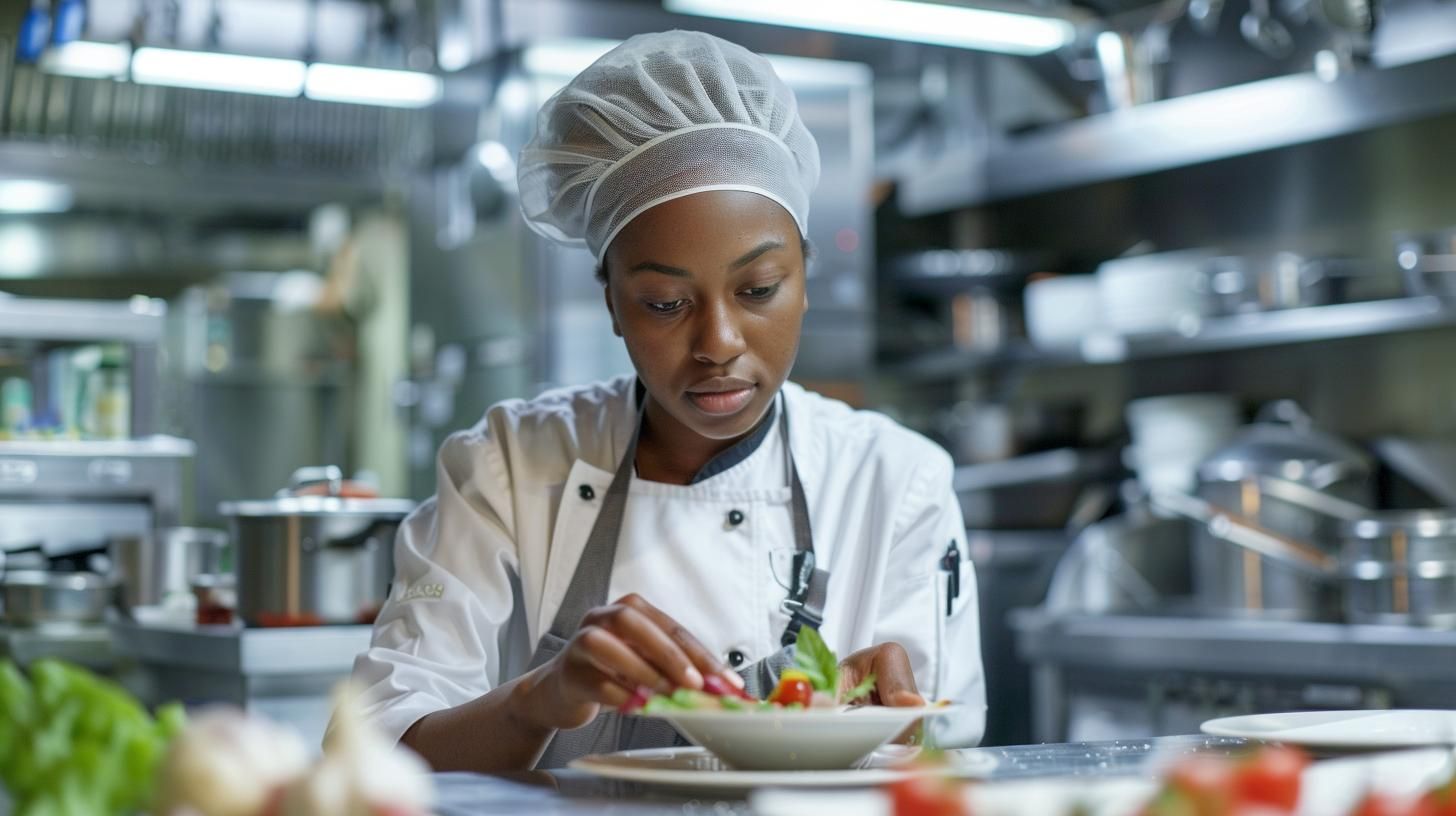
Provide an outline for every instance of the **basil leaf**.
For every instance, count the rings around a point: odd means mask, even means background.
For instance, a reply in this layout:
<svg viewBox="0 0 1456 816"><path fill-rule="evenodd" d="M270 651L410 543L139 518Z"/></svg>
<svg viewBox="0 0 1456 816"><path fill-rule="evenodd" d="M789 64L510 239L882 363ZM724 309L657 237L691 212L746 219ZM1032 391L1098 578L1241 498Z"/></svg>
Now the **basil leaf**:
<svg viewBox="0 0 1456 816"><path fill-rule="evenodd" d="M823 691L833 694L838 694L838 659L813 627L802 627L799 633L795 651L796 665L809 676L811 683L816 691Z"/></svg>
<svg viewBox="0 0 1456 816"><path fill-rule="evenodd" d="M874 690L876 682L876 676L872 673L864 678L858 685L846 692L841 701L843 703L850 703L867 696Z"/></svg>

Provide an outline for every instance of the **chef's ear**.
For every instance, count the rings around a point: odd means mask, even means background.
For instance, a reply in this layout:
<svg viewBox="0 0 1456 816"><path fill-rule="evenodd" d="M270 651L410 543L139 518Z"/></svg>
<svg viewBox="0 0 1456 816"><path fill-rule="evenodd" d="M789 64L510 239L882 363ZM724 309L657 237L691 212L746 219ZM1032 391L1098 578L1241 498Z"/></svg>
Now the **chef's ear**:
<svg viewBox="0 0 1456 816"><path fill-rule="evenodd" d="M615 313L614 305L612 299L608 276L605 264L604 263L596 269L596 277L603 287L604 299L608 312L611 317L612 329L616 336L622 337L622 332Z"/></svg>

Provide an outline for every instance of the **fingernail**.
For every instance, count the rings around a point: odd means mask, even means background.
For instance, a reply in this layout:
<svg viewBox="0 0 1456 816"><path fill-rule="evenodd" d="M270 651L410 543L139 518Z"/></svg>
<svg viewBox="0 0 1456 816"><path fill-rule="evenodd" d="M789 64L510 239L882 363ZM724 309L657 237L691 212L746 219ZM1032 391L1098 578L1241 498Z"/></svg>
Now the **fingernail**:
<svg viewBox="0 0 1456 816"><path fill-rule="evenodd" d="M723 675L727 680L729 682L737 688L741 689L745 688L745 680L738 674L731 671L724 671Z"/></svg>
<svg viewBox="0 0 1456 816"><path fill-rule="evenodd" d="M697 689L701 689L704 681L701 673L695 667L689 666L685 674L687 680L687 684L690 688Z"/></svg>

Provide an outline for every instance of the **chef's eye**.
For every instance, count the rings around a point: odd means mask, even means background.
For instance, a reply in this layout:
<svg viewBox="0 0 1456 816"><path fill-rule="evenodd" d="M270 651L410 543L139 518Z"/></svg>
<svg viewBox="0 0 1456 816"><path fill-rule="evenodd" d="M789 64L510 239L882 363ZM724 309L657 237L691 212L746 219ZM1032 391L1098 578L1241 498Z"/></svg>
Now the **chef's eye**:
<svg viewBox="0 0 1456 816"><path fill-rule="evenodd" d="M659 301L655 302L651 301L646 302L646 306L648 310L656 314L664 315L671 314L683 308L687 303L687 299L678 299L670 301Z"/></svg>
<svg viewBox="0 0 1456 816"><path fill-rule="evenodd" d="M772 297L779 289L779 284L775 284L768 286L761 286L743 290L742 294L752 300L766 300Z"/></svg>

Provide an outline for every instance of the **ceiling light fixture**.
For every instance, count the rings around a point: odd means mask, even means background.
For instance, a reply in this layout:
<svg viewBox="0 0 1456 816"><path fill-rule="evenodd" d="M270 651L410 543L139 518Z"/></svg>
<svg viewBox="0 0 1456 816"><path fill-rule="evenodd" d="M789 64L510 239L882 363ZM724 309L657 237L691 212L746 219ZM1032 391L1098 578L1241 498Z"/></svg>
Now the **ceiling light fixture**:
<svg viewBox="0 0 1456 816"><path fill-rule="evenodd" d="M306 96L314 100L410 108L428 107L438 101L442 94L442 82L437 76L421 72L381 69L320 63L308 67L304 91Z"/></svg>
<svg viewBox="0 0 1456 816"><path fill-rule="evenodd" d="M47 181L23 179L0 180L0 213L54 213L67 211L73 206L74 198L71 189L65 185Z"/></svg>
<svg viewBox="0 0 1456 816"><path fill-rule="evenodd" d="M936 45L1030 56L1049 52L1070 44L1076 39L1076 27L1070 19L918 0L699 0L664 0L665 9L678 13Z"/></svg>
<svg viewBox="0 0 1456 816"><path fill-rule="evenodd" d="M131 76L136 83L208 90L215 90L283 97L297 96L303 92L306 69L302 61L211 52L187 51L149 47L137 49L132 61Z"/></svg>

